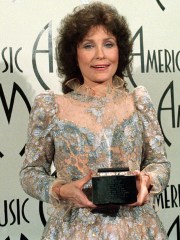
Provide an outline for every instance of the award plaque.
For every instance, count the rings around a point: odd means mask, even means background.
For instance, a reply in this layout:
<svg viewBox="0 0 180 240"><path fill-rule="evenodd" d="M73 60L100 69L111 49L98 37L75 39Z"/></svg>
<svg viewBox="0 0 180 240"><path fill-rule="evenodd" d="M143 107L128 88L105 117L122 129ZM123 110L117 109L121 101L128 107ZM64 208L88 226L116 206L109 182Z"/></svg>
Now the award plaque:
<svg viewBox="0 0 180 240"><path fill-rule="evenodd" d="M92 179L92 199L93 203L97 205L112 204L117 204L121 205L125 204L129 204L137 201L137 200L136 177L129 172L129 168L101 168L103 169L98 169L98 176L94 176Z"/></svg>

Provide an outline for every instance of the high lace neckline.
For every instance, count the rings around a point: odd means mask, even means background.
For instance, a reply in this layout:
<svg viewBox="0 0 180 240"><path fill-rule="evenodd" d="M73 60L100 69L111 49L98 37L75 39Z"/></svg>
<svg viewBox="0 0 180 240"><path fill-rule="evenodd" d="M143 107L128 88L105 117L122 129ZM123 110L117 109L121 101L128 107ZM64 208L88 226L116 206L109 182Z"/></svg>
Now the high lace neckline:
<svg viewBox="0 0 180 240"><path fill-rule="evenodd" d="M105 97L114 95L114 93L120 93L125 92L125 89L124 89L122 84L116 83L118 82L113 80L115 79L113 79L112 83L108 82L107 85L102 85L102 87L96 88L98 89L92 88L85 83L81 84L79 80L77 79L70 79L66 84L67 86L73 90L73 92L77 93L81 95L85 95L91 97Z"/></svg>
<svg viewBox="0 0 180 240"><path fill-rule="evenodd" d="M114 89L113 89L114 87L109 85L105 86L101 86L103 87L96 90L92 88L85 84L82 84L79 88L75 90L76 92L87 96L96 97L105 97L111 94L112 94L112 93Z"/></svg>

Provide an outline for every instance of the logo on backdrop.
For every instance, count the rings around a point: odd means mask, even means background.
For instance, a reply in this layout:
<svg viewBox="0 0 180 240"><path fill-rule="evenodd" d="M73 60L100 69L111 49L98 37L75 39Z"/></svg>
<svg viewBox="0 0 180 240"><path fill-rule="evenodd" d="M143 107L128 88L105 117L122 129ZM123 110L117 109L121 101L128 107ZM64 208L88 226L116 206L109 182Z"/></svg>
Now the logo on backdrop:
<svg viewBox="0 0 180 240"><path fill-rule="evenodd" d="M33 69L38 81L45 90L48 90L49 88L44 81L43 78L42 78L37 66L37 56L39 56L39 54L44 54L44 57L48 58L49 68L49 73L52 73L53 71L53 60L52 35L52 22L49 22L40 32L34 44L32 54L32 59ZM41 38L46 32L47 30L48 35L47 40L48 44L48 48L46 49L38 49L39 43L39 42Z"/></svg>
<svg viewBox="0 0 180 240"><path fill-rule="evenodd" d="M161 2L160 0L156 0L157 3L161 9L162 10L163 10L164 12L165 8Z"/></svg>
<svg viewBox="0 0 180 240"><path fill-rule="evenodd" d="M14 71L15 66L17 71L18 70L19 72L23 72L18 63L18 56L20 52L22 49L23 48L19 48L19 49L15 51L15 55L12 47L7 48L6 46L2 51L2 58L4 62L5 66L5 68L2 72L4 73L8 71L9 69L10 73L13 73ZM6 54L7 52L7 56Z"/></svg>
<svg viewBox="0 0 180 240"><path fill-rule="evenodd" d="M25 213L25 207L29 199L27 198L22 204L20 201L20 199L14 199L10 201L6 200L4 200L4 207L3 205L4 213L4 222L2 222L3 217L1 216L0 228L1 227L5 227L7 224L12 225L17 224L15 225L20 225L22 221L29 223L29 221L26 216Z"/></svg>
<svg viewBox="0 0 180 240"><path fill-rule="evenodd" d="M180 72L180 51L170 50L165 49L155 50L149 50L145 53L144 46L145 48L143 33L143 27L141 26L135 34L132 41L136 42L136 40L139 44L139 51L137 52L133 52L133 56L136 61L138 56L139 60L141 67L141 73L150 73L148 72L153 71L156 73L171 73ZM132 84L135 88L137 86L129 70L128 69L128 74ZM144 57L147 56L146 58Z"/></svg>
<svg viewBox="0 0 180 240"><path fill-rule="evenodd" d="M10 123L12 114L14 105L15 103L15 97L18 92L24 102L27 108L29 113L30 113L31 107L29 102L25 94L21 88L20 88L18 84L14 82L9 106L8 106L7 102L3 89L2 84L0 84L0 97L1 101L4 111L5 114L9 125ZM23 155L25 150L25 145L20 151L19 153L21 156ZM1 151L0 154L1 159L4 155Z"/></svg>
<svg viewBox="0 0 180 240"><path fill-rule="evenodd" d="M139 49L137 52L133 52L134 61L139 61L140 65L140 72L143 73L155 72L156 73L171 73L180 72L180 51L170 50L165 49L155 50L147 50L145 53L145 47L143 35L143 27L140 27L133 37L133 41L139 43ZM165 111L170 113L171 119L171 124L172 128L180 128L180 105L177 106L178 103L175 102L175 90L174 83L172 80L171 82L164 91L159 103L158 112L158 118L166 144L169 146L172 144L166 133L166 132L163 128L163 120L162 115ZM128 76L133 86L135 87L137 86L136 82L128 68ZM165 100L167 99L170 94L170 99L168 102L168 106L166 106ZM176 105L178 110L176 111Z"/></svg>
<svg viewBox="0 0 180 240"><path fill-rule="evenodd" d="M164 92L160 100L158 110L158 118L162 131L163 134L166 142L168 146L171 146L171 143L167 137L163 129L162 122L162 114L163 114L165 110L165 112L169 112L171 116L172 129L173 128L179 128L180 126L180 105L178 105L177 116L176 115L176 108L174 92L174 82L172 81L167 87ZM167 97L170 96L170 100L167 107L165 103L164 103ZM164 107L162 106L165 105Z"/></svg>
<svg viewBox="0 0 180 240"><path fill-rule="evenodd" d="M133 41L139 46L138 50L133 52L133 57L135 62L138 62L138 66L140 66L139 72L142 74L153 72L154 73L162 74L164 73L173 74L180 71L180 51L170 50L165 49L153 50L146 50L144 40L143 31L143 27L140 27L133 37ZM165 141L168 146L171 146L171 142L170 137L163 126L163 121L164 117L164 113L170 116L169 120L172 128L180 128L180 107L179 102L175 102L175 95L176 91L175 81L171 80L171 81L163 91L159 102L157 114L158 120L160 124ZM157 205L163 208L180 208L180 185L176 186L172 185L166 188L156 199ZM178 215L171 224L167 233L169 237L172 233L176 231L177 239L180 239L180 216ZM134 87L138 85L128 69L128 75L131 82Z"/></svg>
<svg viewBox="0 0 180 240"><path fill-rule="evenodd" d="M27 238L22 234L21 233L20 240L28 240L28 238ZM8 237L4 240L14 240L12 239L9 237Z"/></svg>
<svg viewBox="0 0 180 240"><path fill-rule="evenodd" d="M161 207L162 209L175 208L179 208L180 206L180 184L176 185L178 186L172 185L168 185L166 188L160 195L156 196L155 201L155 206ZM180 238L180 215L178 216L177 216L167 232L168 236L170 236L171 232L175 230L177 234L177 239L179 240Z"/></svg>

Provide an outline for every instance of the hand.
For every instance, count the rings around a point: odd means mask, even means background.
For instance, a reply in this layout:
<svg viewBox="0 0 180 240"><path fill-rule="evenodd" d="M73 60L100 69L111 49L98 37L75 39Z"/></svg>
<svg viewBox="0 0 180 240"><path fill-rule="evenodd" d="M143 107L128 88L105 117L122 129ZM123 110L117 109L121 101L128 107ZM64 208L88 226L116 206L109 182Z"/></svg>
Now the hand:
<svg viewBox="0 0 180 240"><path fill-rule="evenodd" d="M61 186L59 192L59 194L62 199L66 199L72 202L74 206L79 207L85 207L94 208L97 206L92 203L92 202L88 200L87 196L83 193L82 189L85 184L92 178L92 172L89 172L85 177L79 180L71 182Z"/></svg>
<svg viewBox="0 0 180 240"><path fill-rule="evenodd" d="M148 192L150 185L151 187L150 181L150 177L147 175L146 175L139 171L135 171L134 173L136 176L136 185L138 193L137 196L137 202L130 204L127 205L130 206L141 206L145 204L149 199L149 190Z"/></svg>

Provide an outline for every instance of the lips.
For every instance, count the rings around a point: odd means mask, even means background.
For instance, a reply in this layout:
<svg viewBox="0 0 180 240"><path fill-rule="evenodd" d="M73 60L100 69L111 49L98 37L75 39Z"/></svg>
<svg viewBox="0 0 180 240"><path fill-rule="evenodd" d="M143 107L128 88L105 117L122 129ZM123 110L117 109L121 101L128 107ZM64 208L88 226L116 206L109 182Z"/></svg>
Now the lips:
<svg viewBox="0 0 180 240"><path fill-rule="evenodd" d="M106 69L111 65L107 64L100 64L96 65L92 65L91 67L98 70L105 70Z"/></svg>

